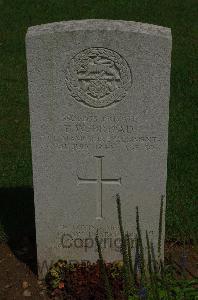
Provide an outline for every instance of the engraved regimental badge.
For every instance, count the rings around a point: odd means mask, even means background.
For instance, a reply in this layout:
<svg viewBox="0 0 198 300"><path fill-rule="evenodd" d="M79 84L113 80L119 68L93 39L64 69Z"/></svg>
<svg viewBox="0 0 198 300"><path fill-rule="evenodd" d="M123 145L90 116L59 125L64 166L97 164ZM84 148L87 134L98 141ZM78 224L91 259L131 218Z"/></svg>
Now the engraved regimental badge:
<svg viewBox="0 0 198 300"><path fill-rule="evenodd" d="M132 78L129 66L125 59L115 51L104 48L88 48L75 55L71 60L66 70L66 82L71 95L74 99L91 107L98 108L103 108L120 101L123 100L132 83Z"/></svg>

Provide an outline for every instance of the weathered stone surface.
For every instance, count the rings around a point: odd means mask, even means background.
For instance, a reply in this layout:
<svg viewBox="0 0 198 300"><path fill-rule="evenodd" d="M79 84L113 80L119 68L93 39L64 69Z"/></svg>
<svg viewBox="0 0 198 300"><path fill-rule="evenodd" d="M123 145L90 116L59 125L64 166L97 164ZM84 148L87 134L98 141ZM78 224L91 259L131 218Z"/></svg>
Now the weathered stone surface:
<svg viewBox="0 0 198 300"><path fill-rule="evenodd" d="M97 228L103 241L105 260L120 259L119 244L119 231L115 199L115 194L119 193L121 197L124 225L133 239L136 231L135 218L135 206L139 207L143 236L147 228L156 248L160 203L160 197L166 193L167 152L168 146L168 113L170 83L171 37L170 29L152 25L122 21L92 20L83 20L48 24L29 28L26 39L31 125L33 170L35 201L38 259L41 275L46 272L41 268L60 258L66 258L70 260L96 260L98 256L94 239ZM163 238L164 236L164 219L163 221Z"/></svg>

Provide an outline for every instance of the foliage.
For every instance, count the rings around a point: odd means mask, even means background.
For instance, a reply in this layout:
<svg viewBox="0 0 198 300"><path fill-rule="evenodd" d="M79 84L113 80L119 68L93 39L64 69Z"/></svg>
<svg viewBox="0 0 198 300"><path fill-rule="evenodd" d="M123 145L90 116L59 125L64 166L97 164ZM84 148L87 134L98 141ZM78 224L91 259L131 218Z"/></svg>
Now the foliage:
<svg viewBox="0 0 198 300"><path fill-rule="evenodd" d="M138 207L136 209L136 227L137 231L135 249L132 249L128 233L125 234L122 219L120 197L118 194L116 197L118 216L121 238L121 252L123 257L123 261L119 261L112 263L105 263L103 259L98 230L96 236L96 241L99 257L98 263L92 263L70 264L62 260L58 261L48 272L46 279L49 289L51 295L57 299L61 299L80 300L114 300L184 300L198 300L198 277L188 281L185 276L185 272L181 272L181 275L178 279L176 266L169 264L165 264L162 260L161 254L163 215L164 204L163 197L161 197L159 220L157 255L155 253L153 244L149 237L148 232L145 233L146 247L145 251L143 244L144 236L142 231ZM135 258L133 262L132 250L135 250ZM185 264L182 268L185 270Z"/></svg>
<svg viewBox="0 0 198 300"><path fill-rule="evenodd" d="M118 218L120 230L121 238L121 251L123 258L123 271L124 287L124 291L125 297L128 297L130 293L130 290L132 282L131 283L132 278L132 274L130 270L130 265L128 249L127 244L127 236L125 235L122 223L121 206L120 200L120 196L118 195L117 194L116 201L117 199L117 204Z"/></svg>
<svg viewBox="0 0 198 300"><path fill-rule="evenodd" d="M105 280L103 271L101 273L101 263L100 259L97 263L90 264L92 263L70 264L65 261L60 260L55 264L52 267L49 271L46 277L46 281L49 289L50 295L55 297L60 296L60 299L81 300L90 300L94 299L98 300L107 299L112 299L122 300L120 292L123 288L123 281L121 276L123 264L119 262L113 264L109 263L102 266L105 268ZM104 280L109 281L104 284ZM112 290L114 291L112 296ZM109 291L106 290L109 288Z"/></svg>
<svg viewBox="0 0 198 300"><path fill-rule="evenodd" d="M140 280L137 281L135 287L132 292L128 297L129 298L124 297L123 265L122 262L111 263L105 265L106 274L113 294L113 300L137 300L141 299L150 300L198 300L198 279L190 280L175 279L174 274L173 275L174 269L169 266L164 267L163 274L158 273L153 284L152 278L148 276L144 286L140 286ZM103 283L103 279L100 273L100 267L99 263L93 264L69 264L65 261L60 260L50 269L46 278L46 281L48 285L50 296L57 299L78 300L93 300L91 299L100 300L105 300L110 299L107 295L105 286Z"/></svg>
<svg viewBox="0 0 198 300"><path fill-rule="evenodd" d="M99 264L100 270L105 287L107 300L113 300L111 285L110 285L108 277L106 272L106 268L102 255L101 247L98 237L98 232L97 230L96 239L96 243L98 248L99 260Z"/></svg>
<svg viewBox="0 0 198 300"><path fill-rule="evenodd" d="M161 199L160 212L159 217L158 240L158 248L157 246L158 254L156 258L153 243L149 239L148 233L146 230L147 262L144 256L145 255L145 251L143 247L143 240L140 225L139 211L137 206L136 209L136 226L137 232L136 237L135 262L133 268L130 241L128 235L125 235L122 223L120 196L116 195L118 216L121 238L121 250L123 257L123 267L124 273L122 271L124 288L123 291L124 298L130 300L138 299L153 300L169 300L173 299L182 300L194 300L198 299L198 278L190 281L185 279L176 279L173 266L165 265L161 258L161 249L163 220L164 198L162 195ZM100 251L100 259L102 259L102 254Z"/></svg>

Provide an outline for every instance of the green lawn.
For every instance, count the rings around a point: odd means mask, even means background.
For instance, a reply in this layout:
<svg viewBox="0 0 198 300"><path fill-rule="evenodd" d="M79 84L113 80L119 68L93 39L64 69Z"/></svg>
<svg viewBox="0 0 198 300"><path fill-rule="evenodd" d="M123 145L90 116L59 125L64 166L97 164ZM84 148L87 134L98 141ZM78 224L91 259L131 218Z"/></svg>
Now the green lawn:
<svg viewBox="0 0 198 300"><path fill-rule="evenodd" d="M169 27L172 29L173 41L170 110L169 138L168 174L167 197L167 214L166 221L167 238L178 237L176 238L195 236L198 231L198 205L196 198L198 184L197 179L197 160L196 137L196 112L197 108L196 101L197 92L196 85L196 70L198 69L196 35L198 31L196 9L196 0L63 0L27 0L0 0L0 135L0 187L32 186L31 150L30 139L26 68L25 49L24 41L27 28L34 25L64 20L94 18L118 19L140 21Z"/></svg>

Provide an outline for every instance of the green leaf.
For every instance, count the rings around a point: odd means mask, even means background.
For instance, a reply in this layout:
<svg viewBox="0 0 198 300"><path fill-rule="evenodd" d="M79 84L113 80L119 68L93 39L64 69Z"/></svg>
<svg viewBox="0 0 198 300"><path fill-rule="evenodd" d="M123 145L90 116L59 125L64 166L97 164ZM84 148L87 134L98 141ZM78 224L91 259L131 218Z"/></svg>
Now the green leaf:
<svg viewBox="0 0 198 300"><path fill-rule="evenodd" d="M130 296L129 295L128 300L139 300L139 297L134 295L135 296Z"/></svg>
<svg viewBox="0 0 198 300"><path fill-rule="evenodd" d="M166 297L167 294L165 290L161 290L160 288L159 292L158 290L160 298L165 299L162 297Z"/></svg>

